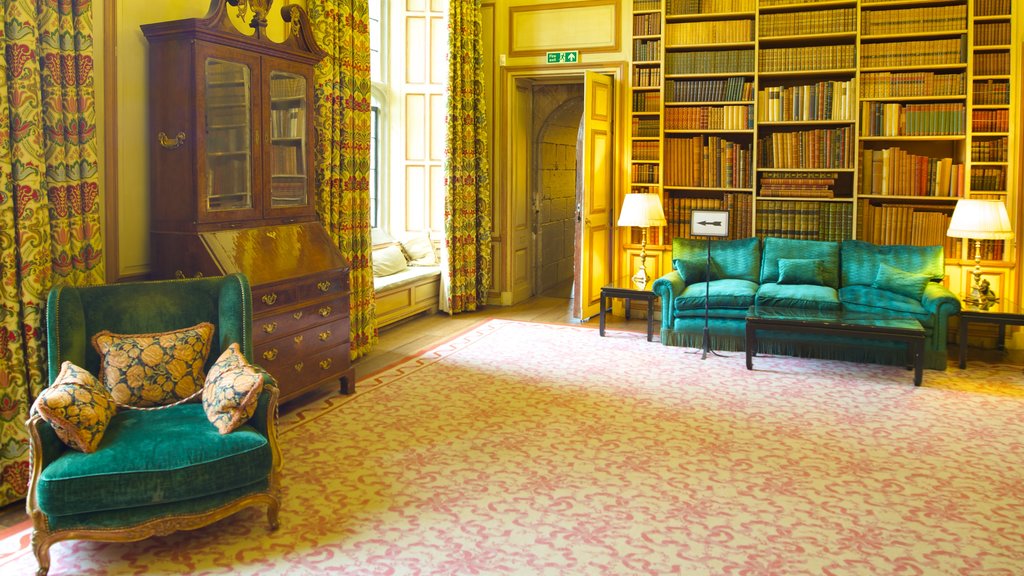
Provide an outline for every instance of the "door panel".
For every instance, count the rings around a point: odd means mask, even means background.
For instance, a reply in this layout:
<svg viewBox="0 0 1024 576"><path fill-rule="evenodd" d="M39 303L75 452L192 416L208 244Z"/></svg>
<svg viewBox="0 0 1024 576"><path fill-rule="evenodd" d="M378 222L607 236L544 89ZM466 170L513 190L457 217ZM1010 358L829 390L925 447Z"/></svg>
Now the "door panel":
<svg viewBox="0 0 1024 576"><path fill-rule="evenodd" d="M581 227L580 266L577 271L580 299L579 310L582 318L588 318L598 314L600 306L600 289L611 281L612 219L613 194L612 133L612 79L605 75L587 71L584 78L585 89L584 106L582 165L578 168L583 176Z"/></svg>

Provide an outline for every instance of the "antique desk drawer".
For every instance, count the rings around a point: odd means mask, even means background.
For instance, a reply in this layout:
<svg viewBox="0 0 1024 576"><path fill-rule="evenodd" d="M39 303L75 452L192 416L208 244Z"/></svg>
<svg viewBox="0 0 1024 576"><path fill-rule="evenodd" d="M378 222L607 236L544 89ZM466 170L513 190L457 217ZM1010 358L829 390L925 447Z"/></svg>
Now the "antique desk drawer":
<svg viewBox="0 0 1024 576"><path fill-rule="evenodd" d="M338 347L348 343L349 339L348 324L347 319L340 318L333 322L313 326L301 332L262 342L257 342L254 348L254 354L258 363L265 363L264 367L274 373L270 367L277 358L302 358L318 352L328 347Z"/></svg>
<svg viewBox="0 0 1024 576"><path fill-rule="evenodd" d="M348 276L337 270L337 272L309 277L288 283L254 287L252 291L253 297L253 315L260 315L267 312L285 309L296 304L319 298L347 293L348 289Z"/></svg>
<svg viewBox="0 0 1024 576"><path fill-rule="evenodd" d="M297 309L268 314L260 318L254 318L254 338L257 343L307 329L312 326L322 323L349 317L349 295L335 299L310 303Z"/></svg>
<svg viewBox="0 0 1024 576"><path fill-rule="evenodd" d="M333 347L308 356L298 357L277 356L275 361L267 361L257 354L263 368L272 374L278 382L282 399L289 399L310 389L310 387L331 379L336 379L348 370L350 358L349 345L338 347Z"/></svg>

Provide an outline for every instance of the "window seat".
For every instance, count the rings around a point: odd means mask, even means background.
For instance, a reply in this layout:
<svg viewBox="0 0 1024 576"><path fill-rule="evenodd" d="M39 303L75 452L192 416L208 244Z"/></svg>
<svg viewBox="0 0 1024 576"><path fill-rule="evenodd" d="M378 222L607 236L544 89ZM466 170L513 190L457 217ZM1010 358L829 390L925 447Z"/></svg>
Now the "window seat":
<svg viewBox="0 0 1024 576"><path fill-rule="evenodd" d="M374 278L374 286L378 329L388 325L424 312L437 313L440 284L440 266L410 266L404 270L393 274Z"/></svg>

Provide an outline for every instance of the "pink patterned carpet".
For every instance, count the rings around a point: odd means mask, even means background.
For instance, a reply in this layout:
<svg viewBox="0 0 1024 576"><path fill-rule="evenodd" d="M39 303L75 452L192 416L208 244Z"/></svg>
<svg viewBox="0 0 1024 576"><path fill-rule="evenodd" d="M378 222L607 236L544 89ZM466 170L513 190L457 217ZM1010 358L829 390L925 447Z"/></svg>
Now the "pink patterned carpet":
<svg viewBox="0 0 1024 576"><path fill-rule="evenodd" d="M285 490L280 531L268 533L262 512L247 511L202 530L127 544L61 542L52 548L53 574L560 574L871 575L1024 575L1024 380L1020 367L973 363L968 370L926 371L924 387L912 387L912 373L901 368L779 357L757 357L751 373L739 352L702 361L699 355L649 342L637 333L611 331L602 339L593 328L492 320L360 382L358 396L329 398L281 418ZM28 546L28 527L21 527L0 540L0 574L32 574L36 566Z"/></svg>

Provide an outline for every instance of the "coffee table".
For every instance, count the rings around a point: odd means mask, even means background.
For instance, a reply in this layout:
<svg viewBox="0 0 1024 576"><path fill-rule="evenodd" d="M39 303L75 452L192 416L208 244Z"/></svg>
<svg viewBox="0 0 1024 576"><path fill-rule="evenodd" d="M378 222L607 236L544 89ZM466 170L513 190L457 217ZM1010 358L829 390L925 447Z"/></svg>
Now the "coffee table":
<svg viewBox="0 0 1024 576"><path fill-rule="evenodd" d="M649 281L643 289L637 287L629 276L603 286L600 291L600 302L599 333L602 338L605 334L606 314L610 309L610 299L615 298L625 298L625 318L630 319L630 304L632 299L639 299L647 301L647 339L650 343L653 339L654 303L659 297L656 293L649 289L653 280Z"/></svg>
<svg viewBox="0 0 1024 576"><path fill-rule="evenodd" d="M1024 308L1012 301L1003 299L995 303L990 304L985 309L962 302L959 325L959 368L964 369L966 365L968 323L986 323L998 325L998 333L997 346L1000 350L1004 349L1006 325L1024 325Z"/></svg>
<svg viewBox="0 0 1024 576"><path fill-rule="evenodd" d="M812 335L835 335L876 340L892 340L906 342L913 366L915 387L922 384L925 330L916 319L880 319L870 314L840 310L828 311L752 306L746 315L746 368L752 370L752 358L756 352L758 330L771 330L804 333Z"/></svg>

